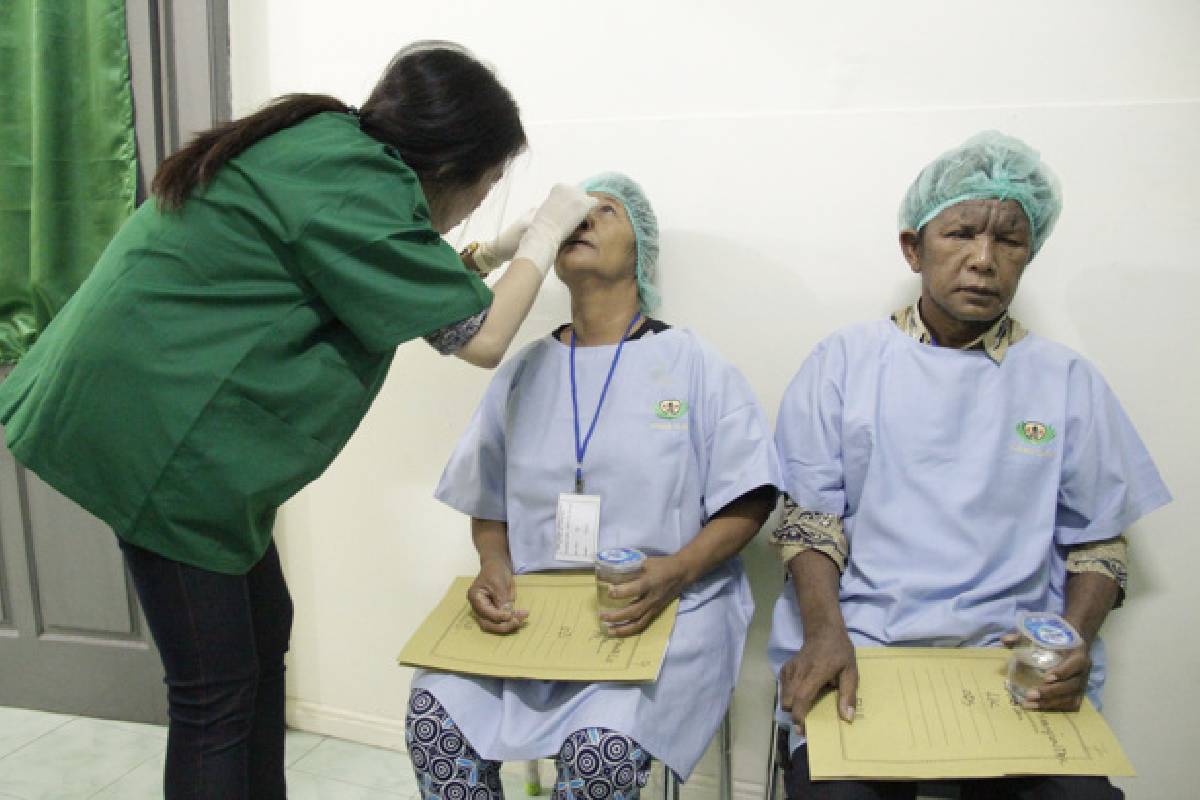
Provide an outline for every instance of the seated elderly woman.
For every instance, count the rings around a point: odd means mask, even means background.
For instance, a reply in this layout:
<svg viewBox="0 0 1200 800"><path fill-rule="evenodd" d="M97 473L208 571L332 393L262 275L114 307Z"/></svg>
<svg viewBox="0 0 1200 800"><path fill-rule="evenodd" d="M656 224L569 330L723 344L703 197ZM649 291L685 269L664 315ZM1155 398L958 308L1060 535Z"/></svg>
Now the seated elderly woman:
<svg viewBox="0 0 1200 800"><path fill-rule="evenodd" d="M444 472L436 497L468 516L481 567L468 598L482 629L500 634L515 631L528 616L513 588L513 574L580 568L556 549L556 509L563 494L584 493L602 498L601 527L589 551L633 547L648 555L642 578L613 588L611 597L634 602L600 616L616 638L642 632L675 597L681 603L659 679L650 685L483 678L451 673L421 672L413 681L407 725L407 745L424 798L500 798L499 761L555 756L558 770L554 797L637 798L655 757L686 780L718 727L734 687L753 604L738 553L761 527L775 503L778 467L766 420L744 378L693 333L645 316L657 302L650 280L658 251L656 218L640 187L624 175L605 174L586 181L583 188L601 201L559 251L555 270L571 292L571 321L530 345L500 368Z"/></svg>

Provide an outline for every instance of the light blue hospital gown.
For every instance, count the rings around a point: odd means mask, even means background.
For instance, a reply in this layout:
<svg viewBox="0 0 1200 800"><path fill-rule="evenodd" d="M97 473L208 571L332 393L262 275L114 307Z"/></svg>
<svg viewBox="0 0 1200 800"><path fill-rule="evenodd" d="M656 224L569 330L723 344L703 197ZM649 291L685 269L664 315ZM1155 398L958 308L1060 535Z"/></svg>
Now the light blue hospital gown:
<svg viewBox="0 0 1200 800"><path fill-rule="evenodd" d="M742 375L686 329L672 329L626 342L585 459L585 492L602 495L600 548L637 547L651 555L676 553L726 504L763 485L779 486L779 469L767 421ZM651 684L582 683L496 679L421 671L412 684L435 695L483 759L530 759L555 754L571 732L587 727L603 727L626 733L682 777L688 777L719 725L735 684L754 604L740 560L733 557L685 591L658 682ZM514 570L518 574L580 567L555 560L555 514L559 493L574 491L574 441L568 347L548 336L533 343L500 368L446 468L435 496L472 517L506 521ZM576 358L581 426L586 433L616 345L578 348ZM687 403L675 419L659 415L663 400Z"/></svg>
<svg viewBox="0 0 1200 800"><path fill-rule="evenodd" d="M841 581L841 605L851 640L858 646L992 646L1013 626L1018 612L1032 610L1064 611L1065 557L1070 546L1116 537L1144 515L1170 501L1170 495L1130 421L1096 368L1068 348L1031 334L1012 345L999 365L980 350L958 350L921 344L886 320L844 328L819 344L784 393L775 434L787 492L798 505L813 511L843 516L850 557ZM794 589L789 580L775 605L768 657L776 674L804 641ZM1105 675L1104 645L1096 640L1088 694L1098 704Z"/></svg>

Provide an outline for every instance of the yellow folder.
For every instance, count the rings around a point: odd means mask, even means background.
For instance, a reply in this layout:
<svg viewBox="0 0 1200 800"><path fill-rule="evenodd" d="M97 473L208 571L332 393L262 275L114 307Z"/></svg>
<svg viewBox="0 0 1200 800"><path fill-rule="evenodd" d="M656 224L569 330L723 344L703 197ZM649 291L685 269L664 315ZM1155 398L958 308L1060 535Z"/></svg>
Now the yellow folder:
<svg viewBox="0 0 1200 800"><path fill-rule="evenodd" d="M615 639L605 634L597 616L597 596L593 573L554 573L516 576L516 607L530 611L526 624L515 633L500 635L481 631L465 597L473 577L456 577L448 592L400 652L398 660L401 664L445 671L499 677L596 682L601 681L652 682L658 677L678 608L678 600L670 604L643 634Z"/></svg>
<svg viewBox="0 0 1200 800"><path fill-rule="evenodd" d="M1030 774L1133 776L1134 772L1111 729L1088 700L1078 712L1029 712L1011 702L1005 683L1009 651L1003 648L858 648L857 659L860 681L855 719L848 724L837 717L835 692L826 693L806 717L810 767L814 779L923 779L987 777Z"/></svg>

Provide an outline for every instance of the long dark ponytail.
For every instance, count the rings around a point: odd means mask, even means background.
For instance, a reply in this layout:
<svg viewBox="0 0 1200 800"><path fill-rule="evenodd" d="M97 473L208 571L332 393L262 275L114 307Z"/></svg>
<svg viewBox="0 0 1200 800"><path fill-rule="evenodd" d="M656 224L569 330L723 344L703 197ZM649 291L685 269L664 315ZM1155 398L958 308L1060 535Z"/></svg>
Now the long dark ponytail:
<svg viewBox="0 0 1200 800"><path fill-rule="evenodd" d="M347 112L348 106L336 98L326 95L292 94L276 98L251 115L224 123L197 135L186 145L161 164L150 186L163 210L178 209L192 191L207 184L220 167L259 140L321 112L328 111Z"/></svg>
<svg viewBox="0 0 1200 800"><path fill-rule="evenodd" d="M489 68L477 61L467 50L451 42L428 42L413 43L396 54L359 113L362 131L395 148L403 161L417 174L426 190L472 186L490 170L504 164L524 150L527 141L515 101ZM253 114L221 124L199 135L161 164L151 187L161 209L179 209L193 191L206 185L224 164L260 140L324 111L350 113L351 107L335 97L313 94L290 94L275 99Z"/></svg>

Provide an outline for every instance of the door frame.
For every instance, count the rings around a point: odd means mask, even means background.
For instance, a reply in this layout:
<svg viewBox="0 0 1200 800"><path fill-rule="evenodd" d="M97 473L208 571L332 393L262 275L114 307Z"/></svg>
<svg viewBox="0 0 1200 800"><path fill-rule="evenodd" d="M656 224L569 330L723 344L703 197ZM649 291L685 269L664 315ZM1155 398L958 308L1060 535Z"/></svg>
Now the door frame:
<svg viewBox="0 0 1200 800"><path fill-rule="evenodd" d="M166 155L175 152L195 134L231 118L230 36L228 0L126 0L126 9L140 181L141 187L148 187L155 171Z"/></svg>

